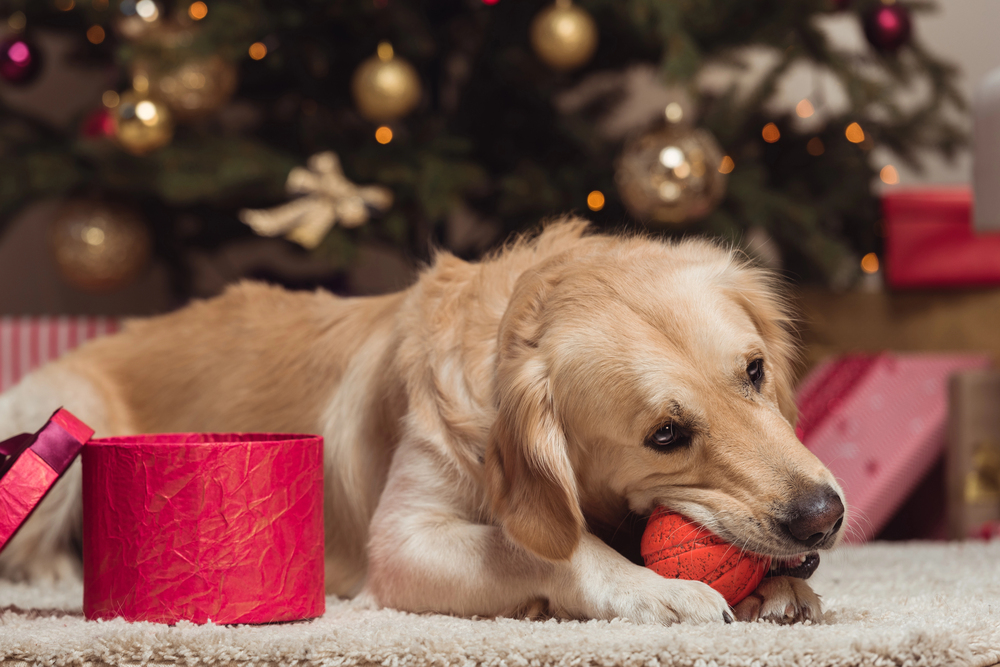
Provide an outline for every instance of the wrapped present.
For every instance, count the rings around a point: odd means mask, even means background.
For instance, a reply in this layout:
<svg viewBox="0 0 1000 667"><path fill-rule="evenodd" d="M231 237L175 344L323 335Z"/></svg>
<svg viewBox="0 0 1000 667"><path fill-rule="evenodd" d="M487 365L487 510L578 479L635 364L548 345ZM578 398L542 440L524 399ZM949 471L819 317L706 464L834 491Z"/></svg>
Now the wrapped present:
<svg viewBox="0 0 1000 667"><path fill-rule="evenodd" d="M93 431L64 409L57 410L39 431L33 434L21 434L0 443L0 500L0 551L5 546L77 456L86 441L93 435Z"/></svg>
<svg viewBox="0 0 1000 667"><path fill-rule="evenodd" d="M944 188L894 191L883 195L882 204L886 237L886 272L889 285L898 288L946 288L1000 285L1000 233L975 234L972 225L972 196L969 187Z"/></svg>
<svg viewBox="0 0 1000 667"><path fill-rule="evenodd" d="M797 433L802 441L831 471L843 487L848 507L848 522L844 539L851 543L870 540L881 531L945 451L948 414L948 383L950 376L959 371L987 368L991 361L986 355L899 354L883 353L872 355L846 355L821 364L802 382L797 395L800 411Z"/></svg>
<svg viewBox="0 0 1000 667"><path fill-rule="evenodd" d="M173 434L93 439L83 452L83 495L84 615L89 619L122 618L169 623L182 620L223 624L286 621L321 616L325 611L322 440L319 436L269 434Z"/></svg>
<svg viewBox="0 0 1000 667"><path fill-rule="evenodd" d="M991 537L1000 532L1000 371L965 371L953 376L950 387L950 413L946 462L948 522L950 536L958 540L972 536Z"/></svg>

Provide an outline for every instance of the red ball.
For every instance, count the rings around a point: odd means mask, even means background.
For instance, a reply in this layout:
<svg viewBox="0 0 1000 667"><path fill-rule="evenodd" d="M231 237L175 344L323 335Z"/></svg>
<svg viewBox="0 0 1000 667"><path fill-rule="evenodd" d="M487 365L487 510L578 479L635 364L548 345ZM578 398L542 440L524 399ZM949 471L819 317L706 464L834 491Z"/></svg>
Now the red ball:
<svg viewBox="0 0 1000 667"><path fill-rule="evenodd" d="M641 553L647 567L667 578L702 581L723 595L729 605L734 606L756 589L770 568L771 558L750 552L743 551L682 516L661 507L657 509L649 520L641 541Z"/></svg>

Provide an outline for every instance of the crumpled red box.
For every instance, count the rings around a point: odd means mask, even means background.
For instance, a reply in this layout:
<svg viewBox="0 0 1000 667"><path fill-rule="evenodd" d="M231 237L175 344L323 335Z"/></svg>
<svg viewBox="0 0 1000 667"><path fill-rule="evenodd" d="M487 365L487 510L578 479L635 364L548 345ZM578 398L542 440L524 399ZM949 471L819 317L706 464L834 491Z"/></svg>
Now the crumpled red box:
<svg viewBox="0 0 1000 667"><path fill-rule="evenodd" d="M0 464L0 551L5 546L75 458L86 441L93 435L93 431L67 411L59 408L39 431L33 434L21 434L0 443L0 456L6 457Z"/></svg>
<svg viewBox="0 0 1000 667"><path fill-rule="evenodd" d="M162 434L92 440L83 451L83 499L84 613L89 620L121 617L131 621L217 623L261 623L313 618L325 612L324 568L322 438L316 436L267 434Z"/></svg>

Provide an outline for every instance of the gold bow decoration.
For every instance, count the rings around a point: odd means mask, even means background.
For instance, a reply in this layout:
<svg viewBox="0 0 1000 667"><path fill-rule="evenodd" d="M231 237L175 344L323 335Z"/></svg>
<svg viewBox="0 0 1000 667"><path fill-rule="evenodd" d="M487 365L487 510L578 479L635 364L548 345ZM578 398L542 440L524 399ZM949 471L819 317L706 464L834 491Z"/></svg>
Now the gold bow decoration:
<svg viewBox="0 0 1000 667"><path fill-rule="evenodd" d="M291 195L303 195L294 200L270 209L242 209L238 218L262 236L282 236L307 248L315 248L337 222L346 228L358 227L369 219L369 208L384 211L390 208L393 202L392 191L382 186L358 186L345 177L338 157L332 150L311 156L306 167L295 167L288 174L285 190Z"/></svg>

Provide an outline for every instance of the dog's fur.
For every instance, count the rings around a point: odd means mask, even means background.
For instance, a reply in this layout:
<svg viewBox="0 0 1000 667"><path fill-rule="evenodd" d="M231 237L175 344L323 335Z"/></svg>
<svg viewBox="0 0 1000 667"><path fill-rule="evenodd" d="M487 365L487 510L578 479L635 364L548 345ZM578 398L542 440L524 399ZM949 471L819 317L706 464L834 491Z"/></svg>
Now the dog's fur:
<svg viewBox="0 0 1000 667"><path fill-rule="evenodd" d="M552 615L582 618L627 618L640 622L723 622L728 608L722 596L700 582L665 579L621 556L596 534L614 534L631 513L647 516L657 504L673 508L741 547L781 557L804 551L781 528L802 495L819 485L837 489L830 472L798 442L793 431L792 361L794 352L787 311L770 277L719 246L698 239L676 243L588 234L585 222L571 218L549 226L536 237L519 239L482 263L469 264L443 252L406 291L378 297L342 299L324 292L296 293L249 282L169 315L129 323L121 334L93 341L33 374L0 398L0 428L9 434L37 429L56 406L65 405L103 435L182 431L317 432L325 437L327 588L331 592L405 610L474 615L512 615L544 607ZM3 576L61 576L76 568L72 545L81 525L79 464L74 465L0 557ZM736 610L741 618L805 619L819 615L819 600L803 581L775 576ZM668 421L685 428L691 444L659 452L643 443ZM766 375L759 392L747 378L748 363L762 357Z"/></svg>

